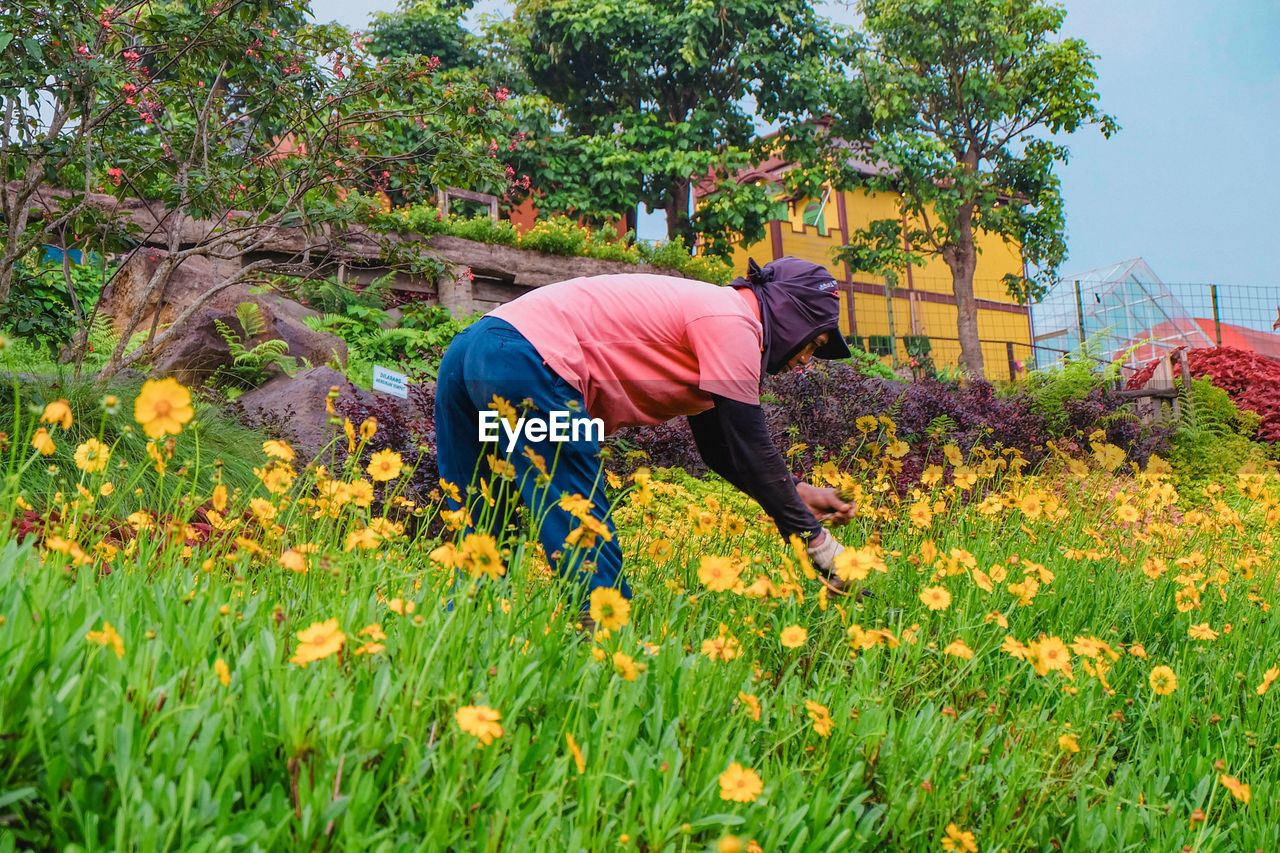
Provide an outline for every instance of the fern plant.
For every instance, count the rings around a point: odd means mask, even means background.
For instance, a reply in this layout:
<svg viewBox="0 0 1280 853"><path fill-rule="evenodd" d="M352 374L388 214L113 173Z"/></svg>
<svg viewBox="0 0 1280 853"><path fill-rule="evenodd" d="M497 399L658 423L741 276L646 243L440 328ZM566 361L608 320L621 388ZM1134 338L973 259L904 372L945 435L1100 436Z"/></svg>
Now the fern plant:
<svg viewBox="0 0 1280 853"><path fill-rule="evenodd" d="M294 376L299 368L299 360L287 354L289 347L287 342L278 338L268 339L250 347L249 342L266 331L266 322L258 305L250 301L238 304L235 314L243 333L243 338L227 323L220 320L214 320L215 328L227 344L232 360L231 365L221 365L213 376L214 383L243 389L256 387L269 379L271 367L279 366L288 376Z"/></svg>

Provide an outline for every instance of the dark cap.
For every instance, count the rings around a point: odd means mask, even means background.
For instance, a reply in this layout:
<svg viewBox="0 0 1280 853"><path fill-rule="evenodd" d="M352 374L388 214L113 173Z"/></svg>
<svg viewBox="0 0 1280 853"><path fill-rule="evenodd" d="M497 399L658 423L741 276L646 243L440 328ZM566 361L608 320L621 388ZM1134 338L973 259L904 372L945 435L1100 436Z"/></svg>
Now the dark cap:
<svg viewBox="0 0 1280 853"><path fill-rule="evenodd" d="M823 265L789 256L771 262L762 267L749 259L747 277L733 280L732 286L751 288L760 304L765 343L764 366L767 373L777 373L814 338L825 332L829 334L828 342L814 351L816 356L825 359L847 358L852 354L839 329L839 300L837 284L831 273Z"/></svg>

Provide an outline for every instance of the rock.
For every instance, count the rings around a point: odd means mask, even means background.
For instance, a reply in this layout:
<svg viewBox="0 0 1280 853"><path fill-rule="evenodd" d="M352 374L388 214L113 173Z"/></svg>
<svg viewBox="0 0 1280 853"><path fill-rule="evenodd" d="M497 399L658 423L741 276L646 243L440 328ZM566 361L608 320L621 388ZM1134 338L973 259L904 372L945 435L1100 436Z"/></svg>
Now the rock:
<svg viewBox="0 0 1280 853"><path fill-rule="evenodd" d="M234 313L238 305L247 301L258 306L267 329L244 344L249 347L276 337L288 343L290 356L313 365L346 362L346 343L335 335L310 329L303 320L319 313L275 294L253 294L245 283L222 287L234 271L219 266L207 257L197 256L185 260L171 275L161 298L148 298L136 331L149 330L157 312L161 331L171 325L190 304L222 286L187 322L186 328L163 345L154 356L157 370L177 376L190 383L209 379L221 364L230 364L230 349L212 322L219 318L239 334L243 331ZM113 320L116 332L124 335L133 312L144 300L151 278L161 264L165 253L158 249L144 249L134 253L103 294L102 309Z"/></svg>
<svg viewBox="0 0 1280 853"><path fill-rule="evenodd" d="M319 366L298 372L294 377L278 376L259 387L248 391L237 398L236 404L243 409L245 421L251 426L267 426L279 429L299 453L308 459L313 458L333 437L333 428L329 425L326 401L330 388L337 385L341 394L369 397L373 394L353 386L343 374L329 366Z"/></svg>
<svg viewBox="0 0 1280 853"><path fill-rule="evenodd" d="M161 349L154 359L154 372L163 376L171 376L188 385L199 385L211 379L221 367L231 364L232 359L228 343L217 331L214 321L219 320L235 329L239 328L237 318L232 314L215 309L203 308L193 316L185 333Z"/></svg>
<svg viewBox="0 0 1280 853"><path fill-rule="evenodd" d="M326 399L331 387L337 386L340 390L339 409L343 401L354 399L367 405L375 401L389 403L402 412L405 419L431 422L430 413L421 411L412 401L362 389L350 383L342 373L328 366L317 366L297 373L294 377L278 376L259 387L245 392L235 400L243 412L243 418L249 426L273 428L281 432L305 460L314 458L333 437L326 406ZM421 391L429 398L434 398L434 385L426 382ZM345 450L345 440L340 438L340 443Z"/></svg>

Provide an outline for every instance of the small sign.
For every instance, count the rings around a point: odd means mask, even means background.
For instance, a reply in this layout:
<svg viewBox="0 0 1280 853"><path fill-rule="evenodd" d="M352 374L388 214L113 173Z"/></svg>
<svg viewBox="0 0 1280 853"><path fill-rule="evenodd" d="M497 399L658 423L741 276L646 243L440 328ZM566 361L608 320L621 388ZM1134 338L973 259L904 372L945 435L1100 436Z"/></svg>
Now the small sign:
<svg viewBox="0 0 1280 853"><path fill-rule="evenodd" d="M380 366L375 365L373 371L372 388L376 391L381 391L402 398L407 398L408 386L408 379L406 375Z"/></svg>

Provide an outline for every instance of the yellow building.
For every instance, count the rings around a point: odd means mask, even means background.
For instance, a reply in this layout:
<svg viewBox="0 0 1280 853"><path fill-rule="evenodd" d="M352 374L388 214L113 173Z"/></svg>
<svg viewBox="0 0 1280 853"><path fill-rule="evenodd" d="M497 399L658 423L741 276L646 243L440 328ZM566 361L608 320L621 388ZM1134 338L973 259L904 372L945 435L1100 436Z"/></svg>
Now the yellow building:
<svg viewBox="0 0 1280 853"><path fill-rule="evenodd" d="M921 252L925 263L900 269L896 288L888 295L884 278L854 272L833 260L834 251L848 242L849 235L878 219L901 218L899 195L859 188L843 192L826 191L821 198L786 198L788 218L770 221L765 239L749 245L735 244L731 259L734 269L745 270L748 257L762 264L788 254L828 266L841 287L842 329L853 343L870 352L881 354L885 363L910 363L910 351L927 346L936 365L957 365L960 360L956 308L950 269L939 255ZM978 306L978 327L988 379L1008 379L1023 364L1032 364L1030 316L1028 306L1014 301L1005 288L1003 278L1007 273L1024 274L1020 248L999 236L980 231L977 236L979 253L973 285ZM782 176L792 165L776 158L738 176L739 181L761 181L782 187ZM855 159L851 161L865 177L875 174L875 166Z"/></svg>

